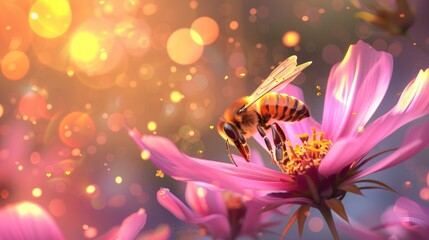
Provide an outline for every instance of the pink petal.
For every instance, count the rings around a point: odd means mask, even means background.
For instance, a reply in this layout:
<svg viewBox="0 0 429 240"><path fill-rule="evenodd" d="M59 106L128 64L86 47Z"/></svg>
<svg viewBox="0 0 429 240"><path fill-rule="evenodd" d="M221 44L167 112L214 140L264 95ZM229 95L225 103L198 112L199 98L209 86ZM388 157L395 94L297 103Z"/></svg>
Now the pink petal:
<svg viewBox="0 0 429 240"><path fill-rule="evenodd" d="M60 239L64 239L64 238L59 228L51 216L42 208L36 204L29 202L20 202L15 204L9 205L0 210L0 239Z"/></svg>
<svg viewBox="0 0 429 240"><path fill-rule="evenodd" d="M132 214L125 219L124 220L121 225L117 236L115 239L119 239L123 240L130 239L134 239L141 230L145 225L147 217L147 214L146 214L144 209L139 209L137 212Z"/></svg>
<svg viewBox="0 0 429 240"><path fill-rule="evenodd" d="M364 141L360 141L360 139L351 137L346 137L348 138L343 138L334 143L330 149L327 154L322 160L319 166L318 171L322 176L328 177L337 173L341 171L345 167L349 166L354 161L358 160L367 152L363 148Z"/></svg>
<svg viewBox="0 0 429 240"><path fill-rule="evenodd" d="M429 146L429 134L427 134L429 131L429 122L422 125L415 126L409 129L406 134L401 147L390 155L374 164L363 170L348 181L348 182L368 175L394 166L400 163L409 159L425 148Z"/></svg>
<svg viewBox="0 0 429 240"><path fill-rule="evenodd" d="M384 96L390 81L392 70L392 56L388 53L376 51L369 45L360 40L356 45L351 46L342 62L334 66L331 71L328 82L324 106L324 111L322 125L322 129L332 141L334 141L345 136L352 136L358 133L359 127L364 126L376 110Z"/></svg>
<svg viewBox="0 0 429 240"><path fill-rule="evenodd" d="M215 236L225 237L230 236L230 228L228 220L226 215L218 214L200 215L192 211L187 207L175 196L167 189L163 188L158 191L157 195L157 199L160 204L167 209L174 215L178 218L189 223L197 224L202 225L205 229L209 231L210 235Z"/></svg>
<svg viewBox="0 0 429 240"><path fill-rule="evenodd" d="M263 205L259 202L255 201L248 201L244 203L246 207L246 214L242 224L241 231L241 235L255 236L263 230L263 225L268 224L267 221L263 221L263 219L265 219L269 218L273 211L265 212L261 213L261 209Z"/></svg>
<svg viewBox="0 0 429 240"><path fill-rule="evenodd" d="M191 182L188 182L186 188L185 195L186 201L190 207L201 215L217 214L218 213L223 215L227 215L227 211L225 206L225 202L222 195L222 191L210 190L199 184Z"/></svg>
<svg viewBox="0 0 429 240"><path fill-rule="evenodd" d="M400 197L396 202L393 208L393 211L398 219L403 220L409 221L413 223L418 225L419 227L424 228L429 230L429 209L424 207L409 199L404 197Z"/></svg>
<svg viewBox="0 0 429 240"><path fill-rule="evenodd" d="M118 239L125 240L130 240L135 239L141 230L145 225L147 219L147 215L144 209L141 208L136 212L130 215L126 218L123 221L120 227L115 227L110 230L110 231L99 238L97 239L104 240L114 240Z"/></svg>
<svg viewBox="0 0 429 240"><path fill-rule="evenodd" d="M407 123L428 114L429 112L429 68L424 71L420 71L416 79L415 79L409 83L402 93L398 103L387 113L376 120L363 132L361 137L367 141L366 148L371 148L380 141Z"/></svg>
<svg viewBox="0 0 429 240"><path fill-rule="evenodd" d="M323 160L318 170L325 176L332 175L361 157L368 152L377 144L406 123L421 117L429 113L429 78L429 68L425 72L421 71L415 80L408 85L402 94L397 104L387 113L375 121L356 138L352 138L344 139L335 143ZM408 140L404 141L403 149L398 150L397 153L392 154L387 160L373 166L380 169L373 168L366 170L366 176L369 172L379 171L405 160L404 158L411 156L426 146L419 142L415 142L421 140L411 140L413 132ZM418 138L425 139L427 137L418 135ZM417 129L413 131L417 131L421 133L421 130ZM421 129L427 129L423 125ZM391 165L386 161L392 161ZM414 147L409 144L415 144ZM385 164L386 166L380 165Z"/></svg>
<svg viewBox="0 0 429 240"><path fill-rule="evenodd" d="M211 184L223 189L228 189L241 194L252 194L253 191L264 191L268 190L275 191L287 191L300 189L291 177L280 172L251 163L245 163L244 160L237 161L238 167L234 166L233 164L197 159L189 157L179 151L171 141L165 138L156 136L146 136L140 137L137 131L129 133L140 147L150 152L152 162L165 173L178 180L202 182ZM236 160L241 158L235 156Z"/></svg>

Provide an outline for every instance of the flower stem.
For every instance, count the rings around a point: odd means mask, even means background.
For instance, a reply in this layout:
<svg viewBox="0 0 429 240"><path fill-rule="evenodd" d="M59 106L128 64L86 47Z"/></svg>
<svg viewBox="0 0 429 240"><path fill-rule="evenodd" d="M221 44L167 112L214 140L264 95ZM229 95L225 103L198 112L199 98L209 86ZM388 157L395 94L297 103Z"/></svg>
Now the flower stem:
<svg viewBox="0 0 429 240"><path fill-rule="evenodd" d="M340 239L334 222L332 214L331 209L323 203L318 208L325 220L329 228L331 233L334 240L338 240Z"/></svg>

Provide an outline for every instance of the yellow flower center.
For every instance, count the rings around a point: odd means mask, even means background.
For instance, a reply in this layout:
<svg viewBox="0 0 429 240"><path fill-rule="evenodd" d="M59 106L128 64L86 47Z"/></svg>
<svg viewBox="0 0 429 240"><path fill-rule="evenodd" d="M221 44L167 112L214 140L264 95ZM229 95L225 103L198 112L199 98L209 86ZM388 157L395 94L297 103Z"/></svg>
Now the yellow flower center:
<svg viewBox="0 0 429 240"><path fill-rule="evenodd" d="M291 142L287 140L286 144L287 148L285 154L285 158L278 164L282 171L289 175L293 175L304 174L309 169L313 167L318 167L321 161L331 147L332 143L329 139L324 138L325 132L316 132L316 128L313 128L311 137L306 133L297 136L301 139L301 144L297 143L294 147Z"/></svg>

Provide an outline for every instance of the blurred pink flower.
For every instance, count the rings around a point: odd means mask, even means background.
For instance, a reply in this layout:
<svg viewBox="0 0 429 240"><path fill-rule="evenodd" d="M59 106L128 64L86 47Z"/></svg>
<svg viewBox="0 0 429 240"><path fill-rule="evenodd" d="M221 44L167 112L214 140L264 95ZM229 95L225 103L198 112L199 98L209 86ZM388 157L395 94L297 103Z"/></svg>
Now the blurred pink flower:
<svg viewBox="0 0 429 240"><path fill-rule="evenodd" d="M356 45L351 46L342 62L333 66L329 78L325 98L323 118L321 124L311 117L295 123L278 122L286 132L288 143L284 154L286 161L278 162L281 172L251 163L247 164L241 157L235 156L238 167L230 164L193 158L181 153L170 140L156 136L140 136L137 130L130 131L131 136L141 148L149 151L153 163L165 173L178 180L205 182L226 189L262 200L271 205L300 204L299 208L292 216L285 229L284 235L297 219L301 235L309 208L316 208L322 213L334 238L338 240L338 235L333 219L331 210L348 222L347 212L341 201L347 193L362 194L360 190L380 188L394 191L382 182L370 179L361 179L368 175L391 167L408 159L429 145L429 123L410 128L404 137L402 146L368 156L368 154L376 145L402 126L429 113L429 69L420 72L408 85L402 93L397 104L389 111L371 123L367 124L382 100L388 88L392 72L392 58L390 54L377 51L360 40ZM283 91L303 101L302 91L289 84ZM388 152L392 153L364 169L367 163ZM263 142L260 137L255 136L256 140Z"/></svg>
<svg viewBox="0 0 429 240"><path fill-rule="evenodd" d="M354 223L351 225L342 225L341 228L347 233L355 239L404 239L423 240L427 238L429 231L429 208L424 207L409 199L401 196L396 202L394 206L389 208L382 216L382 224L372 228L365 227Z"/></svg>
<svg viewBox="0 0 429 240"><path fill-rule="evenodd" d="M6 239L10 240L15 239L53 239L57 240L64 239L64 236L58 226L48 212L36 204L29 202L19 202L19 203L8 205L0 210L0 239ZM106 234L100 237L99 239L119 239L123 240L130 239L134 239L146 223L146 212L141 208L139 211L128 216L122 223L120 227L116 227Z"/></svg>
<svg viewBox="0 0 429 240"><path fill-rule="evenodd" d="M158 202L178 218L188 223L197 224L203 229L206 234L216 239L234 239L245 236L256 237L269 227L277 224L269 219L272 212L267 212L261 213L263 205L259 202L253 200L247 199L243 196L229 191L223 191L219 189L215 189L207 188L200 184L192 182L188 182L186 189L186 201L190 208L189 208L166 188L161 188L158 192L157 196Z"/></svg>
<svg viewBox="0 0 429 240"><path fill-rule="evenodd" d="M382 217L383 225L374 229L381 230L386 230L390 237L395 236L401 239L422 239L420 240L427 239L429 231L429 208L424 207L413 201L404 197L400 197L396 202L394 206L386 211Z"/></svg>

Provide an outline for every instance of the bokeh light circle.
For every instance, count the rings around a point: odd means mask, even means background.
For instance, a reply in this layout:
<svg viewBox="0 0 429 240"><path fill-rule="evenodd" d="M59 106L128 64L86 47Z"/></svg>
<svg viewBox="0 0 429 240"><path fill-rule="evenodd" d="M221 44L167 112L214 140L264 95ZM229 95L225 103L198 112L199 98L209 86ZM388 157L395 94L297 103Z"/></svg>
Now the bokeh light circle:
<svg viewBox="0 0 429 240"><path fill-rule="evenodd" d="M300 34L298 32L294 31L288 31L283 35L282 40L283 44L288 47L293 47L299 44L300 40Z"/></svg>
<svg viewBox="0 0 429 240"><path fill-rule="evenodd" d="M200 17L195 20L194 21L191 26L191 29L195 31L200 35L202 39L203 45L207 45L211 44L216 41L219 35L219 27L216 21L213 19L209 17L205 16L201 17Z"/></svg>
<svg viewBox="0 0 429 240"><path fill-rule="evenodd" d="M2 59L6 53L12 50L26 51L31 42L33 38L33 34L28 24L26 13L18 4L23 1L0 1L0 7L1 11L0 20L0 59Z"/></svg>
<svg viewBox="0 0 429 240"><path fill-rule="evenodd" d="M186 65L194 63L199 60L202 55L204 49L203 44L203 40L199 34L195 31L191 29L187 28L181 28L172 33L168 39L167 44L167 51L170 58L175 62L179 64Z"/></svg>
<svg viewBox="0 0 429 240"><path fill-rule="evenodd" d="M71 62L80 70L89 76L98 76L110 72L124 62L124 51L115 34L114 30L108 22L100 19L90 19L82 24L71 36L69 45L70 57Z"/></svg>
<svg viewBox="0 0 429 240"><path fill-rule="evenodd" d="M30 92L26 94L20 99L19 106L19 112L23 117L28 119L32 121L32 120L36 120L47 115L46 100L44 97L37 93L33 92Z"/></svg>
<svg viewBox="0 0 429 240"><path fill-rule="evenodd" d="M29 24L31 28L35 33L44 38L55 38L60 36L64 34L69 28L71 23L72 17L71 9L68 0L38 0L34 2L30 9L28 17Z"/></svg>
<svg viewBox="0 0 429 240"><path fill-rule="evenodd" d="M59 135L63 143L71 147L80 147L84 146L94 139L95 133L95 125L91 117L85 113L81 112L72 112L65 116L62 120L59 126Z"/></svg>
<svg viewBox="0 0 429 240"><path fill-rule="evenodd" d="M150 50L151 38L151 31L149 26L141 20L129 19L130 20L125 20L115 25L114 31L116 35L119 39L125 49L130 55L135 56L142 56Z"/></svg>
<svg viewBox="0 0 429 240"><path fill-rule="evenodd" d="M116 112L109 115L109 116L107 120L107 124L109 128L112 132L117 132L121 130L125 124L125 117L120 113Z"/></svg>
<svg viewBox="0 0 429 240"><path fill-rule="evenodd" d="M11 51L5 55L1 62L1 70L3 74L7 79L12 80L19 80L23 78L28 73L30 65L30 62L28 56L23 52L18 50L15 50Z"/></svg>

